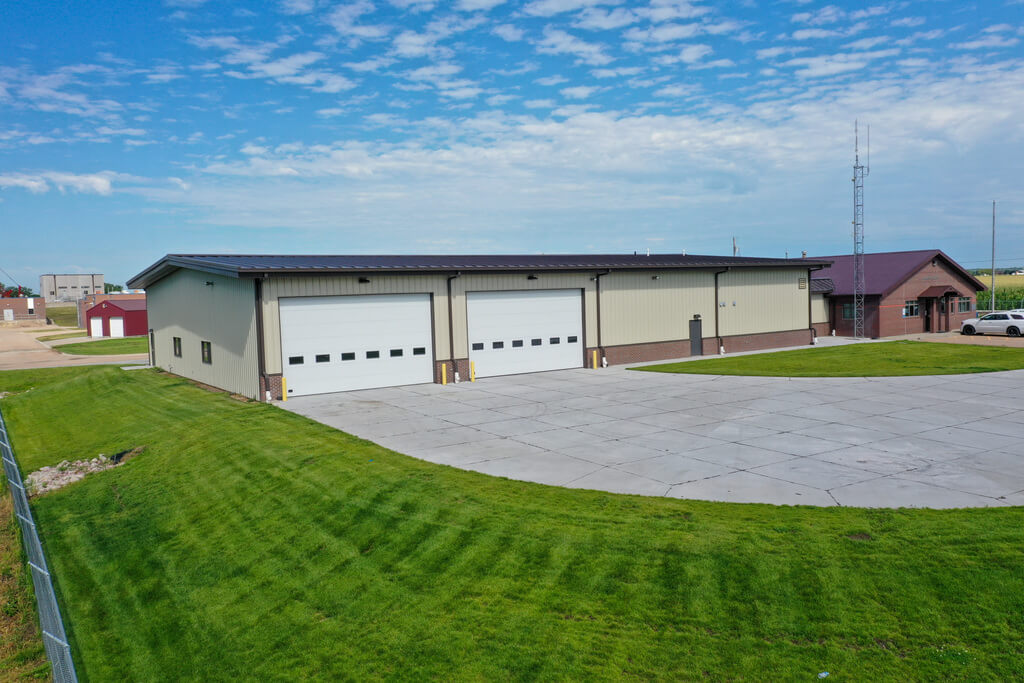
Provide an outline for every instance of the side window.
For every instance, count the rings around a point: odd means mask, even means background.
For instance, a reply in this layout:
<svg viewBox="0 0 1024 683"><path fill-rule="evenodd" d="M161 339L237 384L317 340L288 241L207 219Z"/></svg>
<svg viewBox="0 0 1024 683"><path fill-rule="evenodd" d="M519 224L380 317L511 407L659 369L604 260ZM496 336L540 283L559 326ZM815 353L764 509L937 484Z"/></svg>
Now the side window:
<svg viewBox="0 0 1024 683"><path fill-rule="evenodd" d="M542 342L542 339L538 338L536 338L531 340L531 346L541 346Z"/></svg>
<svg viewBox="0 0 1024 683"><path fill-rule="evenodd" d="M512 343L512 347L515 348L523 347L524 341L522 340L513 340Z"/></svg>
<svg viewBox="0 0 1024 683"><path fill-rule="evenodd" d="M304 356L290 356L289 359L289 365L300 365L304 364Z"/></svg>
<svg viewBox="0 0 1024 683"><path fill-rule="evenodd" d="M202 362L205 364L212 364L212 346L211 342L207 341L201 341L201 350Z"/></svg>
<svg viewBox="0 0 1024 683"><path fill-rule="evenodd" d="M341 361L351 361L355 360L356 353L352 352L343 352L341 355Z"/></svg>
<svg viewBox="0 0 1024 683"><path fill-rule="evenodd" d="M495 341L493 342L492 343L492 349L503 349L504 347L504 342L502 341Z"/></svg>
<svg viewBox="0 0 1024 683"><path fill-rule="evenodd" d="M315 357L315 363L326 363L330 361L330 354L317 354Z"/></svg>
<svg viewBox="0 0 1024 683"><path fill-rule="evenodd" d="M473 343L472 346L472 350L477 351L483 350L484 349L484 345L485 344L477 342L479 343Z"/></svg>
<svg viewBox="0 0 1024 683"><path fill-rule="evenodd" d="M176 357L182 357L182 339L179 337L173 337L173 355Z"/></svg>
<svg viewBox="0 0 1024 683"><path fill-rule="evenodd" d="M415 347L413 350L413 355L426 355L426 351L425 347Z"/></svg>
<svg viewBox="0 0 1024 683"><path fill-rule="evenodd" d="M367 351L366 354L366 358L369 359L378 359L380 356L380 352L375 350L373 351Z"/></svg>

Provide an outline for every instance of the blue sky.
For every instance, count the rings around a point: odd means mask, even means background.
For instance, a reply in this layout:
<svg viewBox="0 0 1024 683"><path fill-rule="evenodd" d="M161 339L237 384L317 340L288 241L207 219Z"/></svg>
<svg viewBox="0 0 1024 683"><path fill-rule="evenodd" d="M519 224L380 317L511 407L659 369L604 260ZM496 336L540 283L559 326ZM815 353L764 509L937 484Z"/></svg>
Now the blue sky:
<svg viewBox="0 0 1024 683"><path fill-rule="evenodd" d="M943 0L852 3L746 0L726 2L579 0L356 0L352 2L289 0L259 4L189 0L135 3L34 0L0 7L0 267L32 287L42 272L101 272L120 283L167 252L318 253L652 252L730 253L733 235L746 256L846 253L851 249L853 122L871 123L871 171L866 190L866 242L869 251L940 247L971 268L988 263L991 200L999 200L999 263L1024 266L1024 4L1019 0L969 3Z"/></svg>

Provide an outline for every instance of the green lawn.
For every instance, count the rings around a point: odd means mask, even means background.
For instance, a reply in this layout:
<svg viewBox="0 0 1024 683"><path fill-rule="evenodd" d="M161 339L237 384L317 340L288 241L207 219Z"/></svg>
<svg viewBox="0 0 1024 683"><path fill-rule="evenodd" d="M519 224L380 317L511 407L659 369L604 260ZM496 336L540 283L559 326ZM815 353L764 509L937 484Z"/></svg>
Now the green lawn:
<svg viewBox="0 0 1024 683"><path fill-rule="evenodd" d="M992 372L1024 368L1024 349L930 342L894 341L796 350L644 366L633 370L674 373L798 377L858 377L954 374Z"/></svg>
<svg viewBox="0 0 1024 683"><path fill-rule="evenodd" d="M414 460L276 408L208 392L156 371L96 367L0 373L0 390L17 392L1 401L23 469L145 445L146 450L122 467L94 475L33 503L55 575L80 675L91 680L443 679L452 680L620 679L811 680L824 670L840 680L1012 679L1024 669L1024 508L951 511L784 508L625 496L509 481Z"/></svg>
<svg viewBox="0 0 1024 683"><path fill-rule="evenodd" d="M0 581L0 680L8 681L32 679L50 680L50 668L46 658L36 612L31 580L22 550L19 531L13 513L13 505L6 482L0 473Z"/></svg>
<svg viewBox="0 0 1024 683"><path fill-rule="evenodd" d="M70 306L47 306L46 315L56 325L73 328L78 326L78 321L77 306L72 305Z"/></svg>
<svg viewBox="0 0 1024 683"><path fill-rule="evenodd" d="M61 345L54 348L63 353L81 355L107 355L148 353L148 338L144 336L117 338Z"/></svg>
<svg viewBox="0 0 1024 683"><path fill-rule="evenodd" d="M85 330L78 330L78 331L55 334L38 337L36 339L41 342L61 340L64 339L89 336Z"/></svg>

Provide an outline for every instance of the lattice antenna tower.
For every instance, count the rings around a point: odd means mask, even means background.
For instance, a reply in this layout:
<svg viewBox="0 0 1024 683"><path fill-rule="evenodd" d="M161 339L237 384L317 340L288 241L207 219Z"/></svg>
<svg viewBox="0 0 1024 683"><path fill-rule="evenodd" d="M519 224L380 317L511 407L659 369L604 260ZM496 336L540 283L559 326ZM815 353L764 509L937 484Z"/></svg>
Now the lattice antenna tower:
<svg viewBox="0 0 1024 683"><path fill-rule="evenodd" d="M864 225L863 221L864 205L864 178L870 174L870 126L867 132L868 139L867 146L867 167L861 164L859 158L859 134L858 123L855 119L855 160L853 181L854 185L854 212L853 227L854 249L853 254L854 278L854 298L853 302L854 314L854 337L859 339L865 337L865 290L866 292L864 261Z"/></svg>

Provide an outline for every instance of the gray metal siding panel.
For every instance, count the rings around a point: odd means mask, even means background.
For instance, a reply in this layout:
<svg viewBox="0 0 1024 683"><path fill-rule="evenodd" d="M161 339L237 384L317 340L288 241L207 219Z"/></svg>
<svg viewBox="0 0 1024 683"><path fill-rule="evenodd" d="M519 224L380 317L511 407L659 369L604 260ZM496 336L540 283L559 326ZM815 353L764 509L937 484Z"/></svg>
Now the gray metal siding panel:
<svg viewBox="0 0 1024 683"><path fill-rule="evenodd" d="M720 335L727 336L804 329L808 327L808 289L799 287L800 278L807 278L808 272L806 268L796 269L750 269L728 271L720 276L719 310L720 318Z"/></svg>
<svg viewBox="0 0 1024 683"><path fill-rule="evenodd" d="M612 273L601 278L602 323L603 343L608 346L665 341L684 340L689 338L689 322L697 313L706 321L713 320L714 310L714 274L710 271L670 271L659 273ZM713 335L713 325L709 328L705 321L703 335Z"/></svg>
<svg viewBox="0 0 1024 683"><path fill-rule="evenodd" d="M156 365L170 372L252 398L258 398L259 383L253 282L185 270L180 270L152 285L147 292L149 324L154 333L154 349ZM201 341L211 341L212 364L203 364L201 358ZM182 338L182 358L173 356L173 337Z"/></svg>

